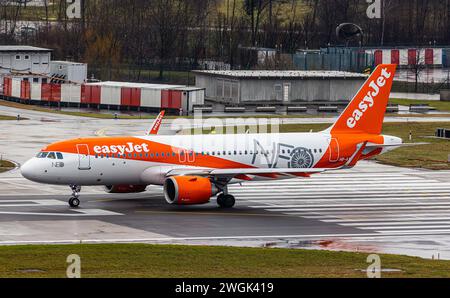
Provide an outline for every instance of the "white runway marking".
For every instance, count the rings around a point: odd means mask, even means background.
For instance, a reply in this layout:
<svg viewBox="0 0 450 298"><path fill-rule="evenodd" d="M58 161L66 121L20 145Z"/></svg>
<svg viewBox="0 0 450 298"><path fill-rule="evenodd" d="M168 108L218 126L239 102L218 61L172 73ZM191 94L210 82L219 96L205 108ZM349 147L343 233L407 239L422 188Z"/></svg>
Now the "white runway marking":
<svg viewBox="0 0 450 298"><path fill-rule="evenodd" d="M450 172L440 172L424 171L386 167L395 171L377 172L377 165L366 164L367 168L363 168L361 172L330 173L314 176L309 179L297 179L282 181L273 181L250 183L240 186L230 186L229 191L239 199L249 202L251 208L259 209L312 219L328 223L333 223L350 228L356 228L367 232L371 231L376 235L417 235L421 237L450 234L450 182L449 178ZM374 170L374 173L366 173L365 170Z"/></svg>
<svg viewBox="0 0 450 298"><path fill-rule="evenodd" d="M67 206L67 203L62 201L51 199L41 199L43 200L34 199L24 200L8 200L0 201L0 214L11 215L21 215L44 216L54 216L69 217L92 216L103 216L120 215L124 214L101 209L70 209L71 212L55 213L57 212L38 212L40 211L32 212L27 211L7 210L4 209L15 207L37 207L60 206Z"/></svg>

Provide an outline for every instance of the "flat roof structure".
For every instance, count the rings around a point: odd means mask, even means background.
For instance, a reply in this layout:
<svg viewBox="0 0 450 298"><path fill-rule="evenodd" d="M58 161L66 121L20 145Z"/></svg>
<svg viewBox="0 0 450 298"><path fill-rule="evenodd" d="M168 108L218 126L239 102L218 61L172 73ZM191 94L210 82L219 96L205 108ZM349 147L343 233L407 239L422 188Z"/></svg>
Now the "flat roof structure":
<svg viewBox="0 0 450 298"><path fill-rule="evenodd" d="M37 47L32 46L20 45L0 45L0 52L51 52L54 50L50 49Z"/></svg>
<svg viewBox="0 0 450 298"><path fill-rule="evenodd" d="M320 79L320 78L327 79L333 78L334 79L357 78L367 78L368 76L364 74L350 72L340 71L299 71L295 70L289 71L267 70L228 70L223 71L219 70L218 71L212 70L194 70L193 73L214 76L227 77L237 79L253 78L262 79L305 79L309 78Z"/></svg>

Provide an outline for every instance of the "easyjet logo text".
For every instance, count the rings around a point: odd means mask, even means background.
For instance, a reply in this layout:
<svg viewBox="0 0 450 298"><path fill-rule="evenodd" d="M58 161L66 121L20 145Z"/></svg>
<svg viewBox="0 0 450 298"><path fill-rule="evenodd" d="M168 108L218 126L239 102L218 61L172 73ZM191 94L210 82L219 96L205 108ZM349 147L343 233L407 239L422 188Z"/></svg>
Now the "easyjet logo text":
<svg viewBox="0 0 450 298"><path fill-rule="evenodd" d="M117 153L121 154L130 153L135 153L150 152L148 146L149 145L144 143L140 145L137 145L131 142L129 142L125 145L112 145L94 146L93 149L95 153L100 154L113 154Z"/></svg>
<svg viewBox="0 0 450 298"><path fill-rule="evenodd" d="M380 89L386 85L386 79L388 79L393 75L386 69L382 69L381 76L376 79L371 81L369 85L370 89L358 105L358 107L353 111L352 116L347 119L347 126L350 128L354 128L356 125L368 110L374 106L374 98L380 93Z"/></svg>

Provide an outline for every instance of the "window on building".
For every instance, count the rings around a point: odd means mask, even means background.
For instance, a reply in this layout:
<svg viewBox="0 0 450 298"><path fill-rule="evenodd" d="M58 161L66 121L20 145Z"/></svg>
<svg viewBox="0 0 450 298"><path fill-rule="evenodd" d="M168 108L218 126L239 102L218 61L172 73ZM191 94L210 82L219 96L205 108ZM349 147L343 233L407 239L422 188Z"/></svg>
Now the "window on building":
<svg viewBox="0 0 450 298"><path fill-rule="evenodd" d="M30 56L29 55L25 55L24 58L24 60L30 60Z"/></svg>
<svg viewBox="0 0 450 298"><path fill-rule="evenodd" d="M21 60L21 56L20 55L16 55L15 58L15 60Z"/></svg>
<svg viewBox="0 0 450 298"><path fill-rule="evenodd" d="M38 83L39 82L39 78L33 78L33 83Z"/></svg>

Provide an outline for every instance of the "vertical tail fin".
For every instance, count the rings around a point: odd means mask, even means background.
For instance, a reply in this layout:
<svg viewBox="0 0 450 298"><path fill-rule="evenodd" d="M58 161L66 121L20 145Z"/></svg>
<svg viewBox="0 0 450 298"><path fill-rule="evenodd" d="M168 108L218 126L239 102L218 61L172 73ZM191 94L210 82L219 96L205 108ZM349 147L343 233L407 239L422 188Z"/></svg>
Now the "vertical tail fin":
<svg viewBox="0 0 450 298"><path fill-rule="evenodd" d="M392 64L380 64L373 72L334 124L329 130L332 133L359 133L380 134L382 130L382 126L389 98L396 69L396 65Z"/></svg>

